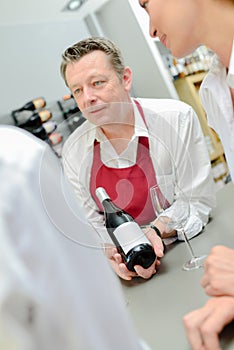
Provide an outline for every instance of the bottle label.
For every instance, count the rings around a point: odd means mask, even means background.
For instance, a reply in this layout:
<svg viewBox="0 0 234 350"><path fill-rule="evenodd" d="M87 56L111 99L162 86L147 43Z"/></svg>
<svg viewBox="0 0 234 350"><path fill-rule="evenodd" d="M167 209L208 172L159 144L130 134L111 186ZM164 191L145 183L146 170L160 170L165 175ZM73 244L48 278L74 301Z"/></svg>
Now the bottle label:
<svg viewBox="0 0 234 350"><path fill-rule="evenodd" d="M151 244L139 226L136 222L130 221L132 222L127 222L122 224L114 230L114 234L125 254L127 254L131 249L140 244Z"/></svg>

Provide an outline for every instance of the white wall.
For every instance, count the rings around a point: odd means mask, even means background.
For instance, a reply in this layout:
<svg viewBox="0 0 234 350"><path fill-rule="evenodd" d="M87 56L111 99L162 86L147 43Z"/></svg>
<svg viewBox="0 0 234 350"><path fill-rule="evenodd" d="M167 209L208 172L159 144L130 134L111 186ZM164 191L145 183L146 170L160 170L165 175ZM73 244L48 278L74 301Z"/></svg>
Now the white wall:
<svg viewBox="0 0 234 350"><path fill-rule="evenodd" d="M149 20L148 16L139 5L138 0L111 0L97 12L97 18L104 34L115 42L120 48L123 54L125 60L125 64L130 66L133 72L133 92L135 96L150 98L178 98L176 90L165 66L156 45L150 37L149 32ZM91 33L92 28L89 26Z"/></svg>
<svg viewBox="0 0 234 350"><path fill-rule="evenodd" d="M6 20L0 27L1 58L0 63L0 94L1 98L0 109L0 123L5 123L12 110L19 108L25 103L32 99L42 96L49 102L58 100L68 91L60 75L59 70L61 55L65 48L79 40L90 35L106 35L118 44L125 58L125 63L131 66L134 74L132 91L134 95L144 97L169 98L167 97L177 98L176 90L169 79L161 58L156 46L150 38L148 32L148 18L140 7L137 0L88 0L80 11L71 13L70 19L61 9L63 0L49 0L55 6L49 6L51 21L48 15L43 16L43 11L38 16L29 9L28 15L24 15L29 0L22 0L23 5L19 7L19 20L15 23L16 17ZM44 10L47 0L43 0L41 5L44 4ZM96 17L91 15L95 13ZM64 19L60 18L64 15Z"/></svg>
<svg viewBox="0 0 234 350"><path fill-rule="evenodd" d="M68 46L85 37L91 35L83 21L75 19L69 21L59 21L44 23L35 23L3 25L0 28L1 57L0 62L0 94L1 98L0 109L0 121L5 122L11 111L20 107L25 103L37 97L44 96L47 101L56 100L60 98L68 91L60 75L59 69L62 53Z"/></svg>

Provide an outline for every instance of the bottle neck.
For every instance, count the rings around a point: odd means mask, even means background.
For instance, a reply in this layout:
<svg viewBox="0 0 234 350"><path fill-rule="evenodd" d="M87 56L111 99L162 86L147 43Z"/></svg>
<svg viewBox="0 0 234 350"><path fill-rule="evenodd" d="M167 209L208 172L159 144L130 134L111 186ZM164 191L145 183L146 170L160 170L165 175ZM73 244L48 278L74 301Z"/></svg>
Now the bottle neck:
<svg viewBox="0 0 234 350"><path fill-rule="evenodd" d="M98 187L96 190L96 194L100 202L103 203L103 201L108 199L110 202L110 198L103 187Z"/></svg>
<svg viewBox="0 0 234 350"><path fill-rule="evenodd" d="M123 211L113 203L110 199L111 198L107 198L102 201L102 204L104 208L106 213L108 213L109 211L109 213L113 212L117 213Z"/></svg>
<svg viewBox="0 0 234 350"><path fill-rule="evenodd" d="M34 111L35 109L34 105L32 101L31 101L27 103L23 106L23 107L18 110L18 111L22 111L27 110Z"/></svg>

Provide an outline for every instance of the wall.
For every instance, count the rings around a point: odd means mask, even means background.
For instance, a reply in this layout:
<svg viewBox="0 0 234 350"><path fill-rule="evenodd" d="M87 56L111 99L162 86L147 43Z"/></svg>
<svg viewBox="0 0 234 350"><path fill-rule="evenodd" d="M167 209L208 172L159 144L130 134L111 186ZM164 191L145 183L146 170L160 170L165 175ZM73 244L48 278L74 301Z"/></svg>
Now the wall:
<svg viewBox="0 0 234 350"><path fill-rule="evenodd" d="M59 70L61 55L65 48L74 43L82 38L90 35L84 21L74 19L67 21L56 21L48 23L32 23L12 25L4 25L0 27L1 56L0 73L0 94L1 98L0 109L0 122L4 123L8 121L11 110L19 108L25 103L37 97L44 96L48 102L59 99L68 91L60 75Z"/></svg>
<svg viewBox="0 0 234 350"><path fill-rule="evenodd" d="M125 59L125 64L130 66L133 72L133 92L135 96L150 98L178 98L176 90L168 74L156 45L150 37L149 33L148 24L149 20L147 15L139 5L138 0L111 0L97 12L97 18L104 34L115 42L120 48ZM95 34L92 30L91 26L89 26L90 31Z"/></svg>

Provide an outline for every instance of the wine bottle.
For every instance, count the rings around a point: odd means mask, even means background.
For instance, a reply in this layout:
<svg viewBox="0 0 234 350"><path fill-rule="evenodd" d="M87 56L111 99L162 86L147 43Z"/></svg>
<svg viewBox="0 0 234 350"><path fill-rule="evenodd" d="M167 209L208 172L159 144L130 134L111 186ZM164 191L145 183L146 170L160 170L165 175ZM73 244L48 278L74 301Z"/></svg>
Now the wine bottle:
<svg viewBox="0 0 234 350"><path fill-rule="evenodd" d="M47 121L52 118L52 113L48 110L42 110L38 112L35 112L31 115L29 119L28 119L24 122L20 124L17 125L20 127L26 129L30 131L30 130L38 127L42 125L41 124Z"/></svg>
<svg viewBox="0 0 234 350"><path fill-rule="evenodd" d="M47 121L49 122L43 123L43 126L49 136L51 134L56 130L57 126L57 123L52 121Z"/></svg>
<svg viewBox="0 0 234 350"><path fill-rule="evenodd" d="M42 125L37 128L32 130L31 129L31 133L37 137L45 141L46 140L48 140L48 135L44 127Z"/></svg>
<svg viewBox="0 0 234 350"><path fill-rule="evenodd" d="M62 134L58 132L53 132L55 133L51 133L49 136L50 141L52 145L53 146L54 146L62 142L63 139L63 135Z"/></svg>
<svg viewBox="0 0 234 350"><path fill-rule="evenodd" d="M75 99L74 98L72 94L67 94L63 96L63 100L66 101L71 99Z"/></svg>
<svg viewBox="0 0 234 350"><path fill-rule="evenodd" d="M33 111L37 109L42 108L46 105L46 102L44 98L37 98L25 104L24 106L17 110L18 112L26 110L31 111Z"/></svg>
<svg viewBox="0 0 234 350"><path fill-rule="evenodd" d="M120 253L124 262L129 270L135 272L134 266L139 265L144 268L148 268L155 261L156 257L155 253L150 242L144 234L139 226L129 214L120 208L115 205L107 194L104 188L98 187L96 190L96 194L99 200L102 204L104 209L105 221L105 225L108 232L119 253Z"/></svg>

